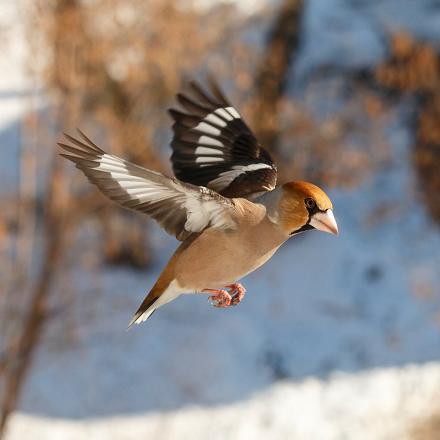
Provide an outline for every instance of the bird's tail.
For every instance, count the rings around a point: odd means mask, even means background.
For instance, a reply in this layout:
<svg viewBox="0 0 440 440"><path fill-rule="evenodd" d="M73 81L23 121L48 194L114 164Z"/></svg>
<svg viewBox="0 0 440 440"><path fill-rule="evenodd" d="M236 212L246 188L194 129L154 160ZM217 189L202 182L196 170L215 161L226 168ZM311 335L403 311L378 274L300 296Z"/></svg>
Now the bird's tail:
<svg viewBox="0 0 440 440"><path fill-rule="evenodd" d="M139 324L145 321L161 306L171 301L179 296L183 292L179 288L176 280L171 281L164 289L163 285L159 280L153 287L148 294L134 315L128 326L127 330L134 324Z"/></svg>

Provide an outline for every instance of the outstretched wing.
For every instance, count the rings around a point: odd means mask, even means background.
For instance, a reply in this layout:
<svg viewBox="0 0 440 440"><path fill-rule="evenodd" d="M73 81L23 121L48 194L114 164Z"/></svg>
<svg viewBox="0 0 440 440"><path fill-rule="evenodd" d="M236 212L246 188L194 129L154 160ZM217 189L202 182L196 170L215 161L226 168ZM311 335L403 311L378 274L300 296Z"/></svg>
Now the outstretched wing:
<svg viewBox="0 0 440 440"><path fill-rule="evenodd" d="M215 82L211 78L209 94L194 81L190 83L190 94L177 94L177 100L187 113L171 108L169 112L175 122L173 126L174 136L171 144L173 151L171 158L175 175L180 180L194 184L208 187L227 197L251 197L255 195L275 188L277 176L277 170L268 152L263 149L235 108L231 105Z"/></svg>
<svg viewBox="0 0 440 440"><path fill-rule="evenodd" d="M200 232L208 227L228 229L235 226L232 216L234 208L234 202L207 188L186 184L158 173L133 164L103 151L81 132L81 140L65 134L69 144L59 143L58 145L68 153L61 155L75 163L78 168L108 197L122 206L142 212L152 217L169 233L182 240L192 233Z"/></svg>

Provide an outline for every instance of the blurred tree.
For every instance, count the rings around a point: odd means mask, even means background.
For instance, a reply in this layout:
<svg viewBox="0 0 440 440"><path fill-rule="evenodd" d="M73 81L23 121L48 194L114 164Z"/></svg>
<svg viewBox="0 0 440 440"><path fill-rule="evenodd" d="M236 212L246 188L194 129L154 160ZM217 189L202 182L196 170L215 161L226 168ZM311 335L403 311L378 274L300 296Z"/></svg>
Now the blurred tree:
<svg viewBox="0 0 440 440"><path fill-rule="evenodd" d="M285 94L289 70L294 59L300 38L301 22L304 6L303 0L284 0L279 8L269 33L267 40L265 51L259 63L255 80L256 95L255 99L253 119L260 142L271 151L277 153L281 128L278 114L281 110L281 104Z"/></svg>
<svg viewBox="0 0 440 440"><path fill-rule="evenodd" d="M4 431L10 413L15 409L17 401L24 378L32 362L32 359L41 336L47 316L49 299L52 285L62 260L64 243L64 238L69 234L66 226L65 217L68 213L69 199L65 186L63 172L59 162L54 155L51 162L45 194L43 210L43 248L37 276L31 283L28 279L26 284L29 288L29 296L26 301L23 316L11 323L16 330L9 338L7 342L6 359L2 373L2 393L0 407L0 437ZM55 21L60 28L73 25L76 11L76 0L59 0L54 11ZM64 96L63 106L58 108L66 122L77 115L78 108L75 94L71 89L65 88L61 91ZM31 277L27 266L35 251L31 246L27 252L31 255L22 263L26 266L21 271L18 266L19 274L11 290L13 294L19 286L24 287L23 277ZM76 50L76 42L69 40L58 43L57 47L58 53L69 54ZM38 138L39 132L38 120L36 115L30 118L35 122L28 129L29 133L24 140L30 142L32 137ZM21 179L28 179L27 168L22 167ZM29 213L20 208L21 218ZM26 233L26 239L32 238ZM21 204L27 201L20 200Z"/></svg>
<svg viewBox="0 0 440 440"><path fill-rule="evenodd" d="M417 108L415 114L415 142L412 156L414 165L420 184L422 198L434 220L440 223L440 89L440 56L431 45L417 41L408 33L398 32L391 37L389 59L379 65L376 70L376 78L379 84L391 90L396 94L414 93L417 98Z"/></svg>
<svg viewBox="0 0 440 440"><path fill-rule="evenodd" d="M0 359L0 435L11 412L15 408L23 382L54 304L63 302L59 297L49 300L56 279L66 275L69 265L63 263L74 249L78 226L88 218L98 219L101 232L97 231L107 261L129 263L136 266L145 266L149 261L146 219L114 208L80 176L72 191L66 191L65 170L71 169L58 159L53 132L70 131L69 127L80 126L102 141L106 139L113 152L150 168L163 169L161 150L153 147L167 143L162 127L168 126L165 109L180 86L182 71L195 72L218 47L225 51L233 46L232 29L239 26L234 10L226 8L213 12L196 9L192 3L156 0L149 1L101 0L90 2L78 0L52 0L28 3L26 13L31 55L29 62L30 73L44 80L50 111L50 124L35 112L30 115L24 143L30 142L35 148L24 148L22 182L32 174L27 164L35 165L37 147L41 149L38 157L50 157L50 166L47 170L47 186L37 206L35 191L31 205L20 201L19 236L25 258L17 264L23 283L12 283L1 310L6 330L2 335ZM228 72L233 76L234 69L241 67L240 57L249 57L249 52L239 45L232 52L237 55L235 68ZM40 206L43 214L36 231L28 222ZM103 130L93 133L93 126L99 124ZM33 266L36 270L31 270L29 262L35 255ZM12 309L17 313L6 316L7 311ZM31 180L26 180L26 185L36 184Z"/></svg>
<svg viewBox="0 0 440 440"><path fill-rule="evenodd" d="M90 3L67 0L62 6L57 2L43 2L41 8L43 19L41 29L45 36L49 51L44 73L51 94L59 95L64 90L75 90L79 101L80 111L74 125L83 127L90 131L92 122L98 122L103 129L100 138L107 138L114 153L122 155L132 161L153 169L164 170L162 159L163 148L158 150L155 145L166 144L163 127L169 125L165 110L181 82L181 72L187 70L193 71L224 40L223 25L210 16L204 17L187 3L153 0L149 2L142 1L102 0ZM125 263L142 268L150 262L146 219L121 210L105 202L96 212L101 223L103 232L102 243L106 262ZM59 7L69 8L65 28L60 28L54 18ZM75 52L59 50L67 39L75 42ZM101 205L102 197L97 195L97 204Z"/></svg>
<svg viewBox="0 0 440 440"><path fill-rule="evenodd" d="M306 180L313 181L326 186L355 186L379 163L381 163L389 150L378 129L374 130L375 142L363 143L361 133L371 133L370 125L377 124L382 111L381 107L371 94L362 89L355 81L344 81L344 87L356 89L357 95L350 92L353 98L346 101L340 111L334 111L324 120L317 120L309 109L301 103L287 96L288 79L292 77L297 50L301 42L302 20L306 3L302 0L284 0L277 8L272 24L269 30L264 51L257 63L254 83L255 87L254 98L251 104L251 119L259 141L276 157L279 170L279 180L283 181L297 175ZM323 102L327 99L325 93L329 93L328 100L334 102L335 88L327 85L321 96ZM312 73L304 84L304 88L320 78ZM349 139L353 134L358 138L356 144ZM350 76L351 72L337 72L342 76ZM374 106L375 112L370 111Z"/></svg>

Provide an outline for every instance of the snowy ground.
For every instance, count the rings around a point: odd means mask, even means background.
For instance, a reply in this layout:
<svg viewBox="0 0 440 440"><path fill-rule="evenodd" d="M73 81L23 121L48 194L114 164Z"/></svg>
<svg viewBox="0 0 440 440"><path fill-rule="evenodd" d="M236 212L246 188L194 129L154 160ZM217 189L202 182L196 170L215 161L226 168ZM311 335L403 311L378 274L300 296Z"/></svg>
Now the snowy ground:
<svg viewBox="0 0 440 440"><path fill-rule="evenodd" d="M336 191L332 193L341 234L338 238L315 232L298 237L282 248L264 268L244 280L249 293L241 305L228 311L211 308L204 297L185 296L159 310L146 324L125 333L128 320L173 249L174 241L158 233L156 240L158 264L146 274L120 269L97 269L98 277L78 266L73 271L71 288L80 291L67 321L53 320L24 390L19 411L11 420L8 440L36 437L40 439L129 439L133 438L176 439L391 439L408 437L413 424L439 410L437 401L440 384L440 235L414 196L414 184L407 153L411 142L404 111L396 111L386 135L394 150L388 167L351 192ZM439 35L440 11L429 2L370 2L334 0L326 2L311 0L305 22L306 40L298 65L302 75L342 53L341 59L359 67L383 56L384 49L376 32L378 24L387 23L387 28L408 27L419 35L436 39ZM3 123L0 138L14 123L9 119ZM0 95L1 108L8 98ZM378 220L385 207L388 215Z"/></svg>
<svg viewBox="0 0 440 440"><path fill-rule="evenodd" d="M79 423L71 420L50 419L17 413L13 421L15 427L13 438L32 438L38 431L38 438L71 440L82 439L137 439L142 438L170 440L180 439L184 440L203 439L215 440L268 439L354 439L359 440L410 439L413 426L430 414L431 409L438 407L438 390L440 386L440 369L437 363L421 366L409 366L399 369L394 368L373 370L355 375L338 373L325 382L315 378L306 379L298 383L284 381L277 384L243 402L213 407L189 406L183 409L169 412L150 412L144 415L118 416Z"/></svg>

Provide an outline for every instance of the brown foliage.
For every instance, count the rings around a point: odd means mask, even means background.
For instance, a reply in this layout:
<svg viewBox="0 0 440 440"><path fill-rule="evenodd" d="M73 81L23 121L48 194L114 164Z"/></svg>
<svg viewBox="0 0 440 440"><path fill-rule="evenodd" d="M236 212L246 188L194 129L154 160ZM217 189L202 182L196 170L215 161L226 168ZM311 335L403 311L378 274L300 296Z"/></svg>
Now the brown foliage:
<svg viewBox="0 0 440 440"><path fill-rule="evenodd" d="M253 120L259 140L273 152L277 153L280 131L280 124L279 117L282 101L285 91L290 65L296 54L299 38L301 21L304 4L302 0L285 0L280 7L273 25L269 34L264 55L259 64L255 82L256 96L253 103Z"/></svg>
<svg viewBox="0 0 440 440"><path fill-rule="evenodd" d="M413 160L420 183L422 197L433 219L440 223L440 91L436 91L426 97L419 114L415 148L413 152Z"/></svg>
<svg viewBox="0 0 440 440"><path fill-rule="evenodd" d="M163 128L169 123L165 110L172 100L174 93L180 88L182 72L186 70L194 72L216 48L224 44L229 14L227 10L219 13L226 15L222 21L216 16L195 11L189 4L170 1L150 1L132 0L129 4L121 0L102 0L95 2L82 2L78 0L59 0L50 2L42 2L40 7L43 19L40 28L45 38L48 51L45 55L42 72L51 93L56 97L66 93L78 100L78 112L74 122L96 138L111 151L146 167L166 171L168 165L164 166L161 153L167 148ZM99 212L104 235L103 248L107 262L127 262L136 266L144 266L150 261L147 231L145 219L125 213L109 205ZM102 129L100 133L93 133L91 125L92 121ZM67 132L73 127L63 127Z"/></svg>
<svg viewBox="0 0 440 440"><path fill-rule="evenodd" d="M432 46L415 41L411 35L401 32L392 36L390 46L391 53L389 59L385 62L377 67L375 74L377 82L383 86L401 91L422 92L427 92L435 90L438 86L439 76L439 63L438 56Z"/></svg>
<svg viewBox="0 0 440 440"><path fill-rule="evenodd" d="M392 37L391 44L391 54L389 60L377 67L376 74L377 81L382 85L400 92L414 92L419 98L418 112L416 120L416 137L412 156L414 165L420 184L420 193L433 219L440 223L440 71L440 59L434 48L428 44L415 41L409 34L399 33Z"/></svg>
<svg viewBox="0 0 440 440"><path fill-rule="evenodd" d="M408 434L408 438L412 440L437 440L439 436L440 430L440 412L434 413L427 417L422 418L416 421Z"/></svg>

